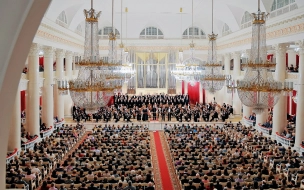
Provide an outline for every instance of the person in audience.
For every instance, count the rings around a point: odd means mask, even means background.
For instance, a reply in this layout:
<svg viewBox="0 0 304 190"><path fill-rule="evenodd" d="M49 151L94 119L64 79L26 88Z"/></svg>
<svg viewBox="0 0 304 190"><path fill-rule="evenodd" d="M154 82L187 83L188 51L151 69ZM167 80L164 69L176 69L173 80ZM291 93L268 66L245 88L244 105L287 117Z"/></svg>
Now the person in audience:
<svg viewBox="0 0 304 190"><path fill-rule="evenodd" d="M41 185L40 190L47 190L51 187L49 187L47 181L43 181L42 186Z"/></svg>
<svg viewBox="0 0 304 190"><path fill-rule="evenodd" d="M129 181L127 187L124 188L124 190L136 190L136 188L132 185L132 181Z"/></svg>
<svg viewBox="0 0 304 190"><path fill-rule="evenodd" d="M82 183L80 187L79 186L78 190L87 190L89 188L86 187L86 183Z"/></svg>
<svg viewBox="0 0 304 190"><path fill-rule="evenodd" d="M55 183L52 183L49 189L50 190L59 190L55 187Z"/></svg>

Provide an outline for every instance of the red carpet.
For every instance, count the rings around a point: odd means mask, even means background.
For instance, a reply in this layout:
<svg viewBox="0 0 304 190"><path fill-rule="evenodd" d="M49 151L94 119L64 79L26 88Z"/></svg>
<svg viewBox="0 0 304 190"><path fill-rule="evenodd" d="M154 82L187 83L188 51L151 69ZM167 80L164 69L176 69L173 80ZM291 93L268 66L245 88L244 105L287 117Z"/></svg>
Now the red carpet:
<svg viewBox="0 0 304 190"><path fill-rule="evenodd" d="M157 157L159 165L159 170L161 174L161 178L162 184L164 190L173 190L172 182L170 176L166 160L163 149L159 133L158 131L157 131L153 133L154 135L155 144L155 148L157 153Z"/></svg>

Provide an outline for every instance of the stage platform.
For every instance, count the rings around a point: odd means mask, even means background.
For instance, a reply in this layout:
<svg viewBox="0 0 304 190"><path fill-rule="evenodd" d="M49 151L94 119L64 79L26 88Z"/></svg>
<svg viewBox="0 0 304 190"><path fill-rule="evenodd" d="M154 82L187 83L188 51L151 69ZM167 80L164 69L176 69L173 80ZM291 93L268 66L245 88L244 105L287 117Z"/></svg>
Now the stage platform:
<svg viewBox="0 0 304 190"><path fill-rule="evenodd" d="M120 125L124 125L128 124L129 126L133 124L134 125L144 125L148 127L150 131L151 129L152 131L159 130L163 130L165 125L180 125L184 124L205 125L218 125L220 126L224 124L225 123L221 121L215 122L196 122L192 121L188 122L184 121L183 122L179 122L175 120L171 121L159 121L155 120L149 121L137 121L136 119L132 119L131 122L127 122L121 121L117 122L117 123L113 121L114 120L108 122L100 121L97 124L94 119L93 121L82 122L85 126L89 131L92 130L93 127L97 125L102 125L104 126L105 124L112 125L116 125L114 126ZM227 120L225 121L229 122L236 123L243 120L241 116L234 116L234 118L230 118ZM65 118L65 124L71 124L76 125L76 122L71 119L73 118Z"/></svg>

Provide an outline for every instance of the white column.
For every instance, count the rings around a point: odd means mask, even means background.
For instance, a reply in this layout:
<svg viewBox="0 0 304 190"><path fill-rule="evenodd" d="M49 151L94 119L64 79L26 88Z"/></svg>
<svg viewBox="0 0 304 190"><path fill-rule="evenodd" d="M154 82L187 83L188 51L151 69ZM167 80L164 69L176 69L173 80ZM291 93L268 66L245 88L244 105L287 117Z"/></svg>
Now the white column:
<svg viewBox="0 0 304 190"><path fill-rule="evenodd" d="M243 105L243 118L246 117L248 118L252 113L252 108L247 106Z"/></svg>
<svg viewBox="0 0 304 190"><path fill-rule="evenodd" d="M225 75L230 75L230 63L231 57L230 53L226 53L224 57L224 64L225 68L224 71ZM233 103L232 102L232 95L228 93L227 92L227 87L225 86L223 87L224 91L223 90L224 94L224 103L229 104ZM221 92L220 96L222 97L223 94Z"/></svg>
<svg viewBox="0 0 304 190"><path fill-rule="evenodd" d="M20 91L18 87L18 90L16 94L15 102L13 110L13 112L11 120L10 133L8 141L8 151L14 151L15 147L16 148L19 150L21 150L21 109L20 111L21 102Z"/></svg>
<svg viewBox="0 0 304 190"><path fill-rule="evenodd" d="M274 137L276 133L277 132L281 133L284 129L287 123L287 100L285 96L281 96L277 103L274 107L273 118L273 126L272 133ZM286 49L286 44L279 44L275 46L276 54L276 63L275 75L274 79L280 82L284 82L285 81L285 77L286 69L285 71L286 59L286 53L287 47Z"/></svg>
<svg viewBox="0 0 304 190"><path fill-rule="evenodd" d="M66 79L71 80L72 78L72 71L73 57L73 53L71 51L67 51L65 54L66 60L65 64L66 70ZM69 91L67 96L66 94L64 97L64 116L66 117L70 117L72 116L72 112L71 110L73 105L73 101L72 100Z"/></svg>
<svg viewBox="0 0 304 190"><path fill-rule="evenodd" d="M199 103L203 103L203 90L202 85L203 84L199 83Z"/></svg>
<svg viewBox="0 0 304 190"><path fill-rule="evenodd" d="M180 80L176 80L176 94L182 94L182 81Z"/></svg>
<svg viewBox="0 0 304 190"><path fill-rule="evenodd" d="M63 80L65 79L64 72L64 70L63 59L65 55L63 50L61 49L57 49L56 52L56 78L58 81ZM64 98L63 96L59 94L57 83L56 82L55 93L54 91L56 102L55 101L56 108L56 112L55 110L56 115L60 121L63 117L64 119Z"/></svg>
<svg viewBox="0 0 304 190"><path fill-rule="evenodd" d="M267 114L267 109L265 109L261 114L257 114L256 117L256 125L260 124L258 123L262 124L266 122L267 117L268 113Z"/></svg>
<svg viewBox="0 0 304 190"><path fill-rule="evenodd" d="M75 59L76 61L75 57L77 56L78 58L79 54L78 53L74 53L73 58L73 63L72 61L73 65L72 71L73 69L73 75L75 75L79 72L78 71L76 68Z"/></svg>
<svg viewBox="0 0 304 190"><path fill-rule="evenodd" d="M188 94L188 81L184 81L184 94Z"/></svg>
<svg viewBox="0 0 304 190"><path fill-rule="evenodd" d="M65 55L66 61L65 59L66 76L66 77L69 81L72 77L72 73L73 75L72 71L73 61L73 53L71 51L67 51Z"/></svg>
<svg viewBox="0 0 304 190"><path fill-rule="evenodd" d="M234 52L233 56L234 58L234 64L233 73L233 77L235 81L239 79L241 75L240 65L241 53L239 52ZM234 110L234 114L239 115L241 114L241 102L240 100L237 92L236 91L233 95L233 105L232 105Z"/></svg>
<svg viewBox="0 0 304 190"><path fill-rule="evenodd" d="M39 48L38 44L34 43L31 47L30 49L28 61L28 68L29 66L28 77L29 80L28 85L28 108L26 114L27 114L26 119L26 129L30 134L31 135L40 135L40 128L39 123L40 119L39 106L39 53Z"/></svg>
<svg viewBox="0 0 304 190"><path fill-rule="evenodd" d="M128 90L128 83L123 83L121 92L123 93L121 94L126 94Z"/></svg>
<svg viewBox="0 0 304 190"><path fill-rule="evenodd" d="M295 147L298 148L299 148L302 141L303 139L304 141L304 129L303 125L304 121L304 98L303 100L304 94L304 43L302 42L301 41L299 52L299 76L298 81L299 87L297 92L298 94L297 104L296 115L296 128L295 143Z"/></svg>
<svg viewBox="0 0 304 190"><path fill-rule="evenodd" d="M230 73L230 62L231 58L230 53L226 53L224 57L224 61L225 71L225 75L229 75Z"/></svg>
<svg viewBox="0 0 304 190"><path fill-rule="evenodd" d="M292 49L291 49L287 51L288 55L288 66L289 68L292 64L295 68L296 66L296 52Z"/></svg>
<svg viewBox="0 0 304 190"><path fill-rule="evenodd" d="M54 61L53 60L54 54L54 50L51 46L46 46L43 48L44 52L44 82L42 100L43 98L42 115L42 122L46 124L47 127L53 126L54 110L54 101L53 99L54 95L53 88L54 82L53 69L53 65Z"/></svg>

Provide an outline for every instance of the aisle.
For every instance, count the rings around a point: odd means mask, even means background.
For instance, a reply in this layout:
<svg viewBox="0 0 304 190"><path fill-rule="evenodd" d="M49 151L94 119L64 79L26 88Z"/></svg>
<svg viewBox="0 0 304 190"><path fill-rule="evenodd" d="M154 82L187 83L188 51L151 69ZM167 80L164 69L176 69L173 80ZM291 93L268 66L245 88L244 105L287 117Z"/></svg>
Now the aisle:
<svg viewBox="0 0 304 190"><path fill-rule="evenodd" d="M151 136L151 143L153 163L154 170L155 176L155 182L156 190L174 190L174 189L171 178L169 169L167 163L163 148L163 143L162 143L160 135L158 131L155 131Z"/></svg>

